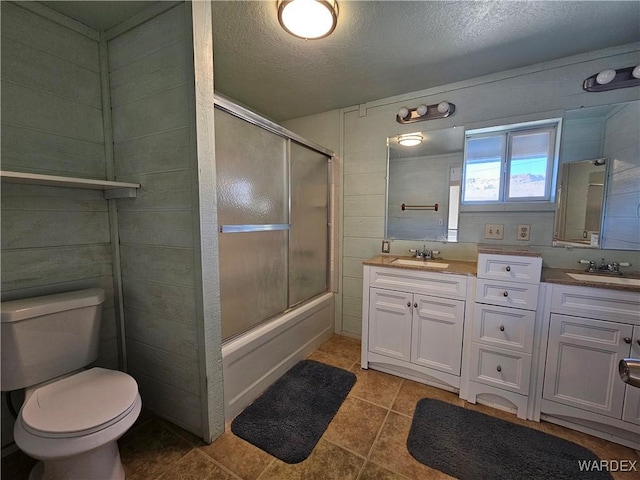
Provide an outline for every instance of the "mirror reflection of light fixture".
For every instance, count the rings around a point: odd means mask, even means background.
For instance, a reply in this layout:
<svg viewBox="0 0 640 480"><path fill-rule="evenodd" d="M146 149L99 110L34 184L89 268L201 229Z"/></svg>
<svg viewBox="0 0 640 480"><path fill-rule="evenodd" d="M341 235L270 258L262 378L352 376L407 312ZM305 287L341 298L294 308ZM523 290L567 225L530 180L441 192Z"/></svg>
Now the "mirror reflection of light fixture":
<svg viewBox="0 0 640 480"><path fill-rule="evenodd" d="M583 89L590 92L596 92L605 91L636 86L640 86L640 65L633 67L629 67L615 70L613 69L606 69L585 79L583 83Z"/></svg>
<svg viewBox="0 0 640 480"><path fill-rule="evenodd" d="M405 146L409 147L416 146L422 143L423 139L422 135L415 133L398 135L398 141L399 145Z"/></svg>
<svg viewBox="0 0 640 480"><path fill-rule="evenodd" d="M416 122L441 118L445 118L451 115L455 112L455 104L445 101L444 101L437 104L428 105L422 104L415 108L401 107L398 111L396 117L396 122L403 124L407 124Z"/></svg>
<svg viewBox="0 0 640 480"><path fill-rule="evenodd" d="M338 6L336 0L278 0L277 4L278 14L278 19L283 29L292 35L304 39L318 39L326 37L332 33L336 27L338 14Z"/></svg>

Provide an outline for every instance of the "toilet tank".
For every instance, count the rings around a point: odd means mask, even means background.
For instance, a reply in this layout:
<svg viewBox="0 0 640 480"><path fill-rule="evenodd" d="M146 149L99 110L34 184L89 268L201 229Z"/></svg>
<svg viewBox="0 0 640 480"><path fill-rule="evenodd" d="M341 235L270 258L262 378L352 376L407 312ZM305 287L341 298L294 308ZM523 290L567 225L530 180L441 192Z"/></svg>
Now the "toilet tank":
<svg viewBox="0 0 640 480"><path fill-rule="evenodd" d="M99 340L101 313L105 295L102 289L93 288L83 290L3 302L1 304L1 366L0 389L6 391L29 387L79 369L97 360Z"/></svg>

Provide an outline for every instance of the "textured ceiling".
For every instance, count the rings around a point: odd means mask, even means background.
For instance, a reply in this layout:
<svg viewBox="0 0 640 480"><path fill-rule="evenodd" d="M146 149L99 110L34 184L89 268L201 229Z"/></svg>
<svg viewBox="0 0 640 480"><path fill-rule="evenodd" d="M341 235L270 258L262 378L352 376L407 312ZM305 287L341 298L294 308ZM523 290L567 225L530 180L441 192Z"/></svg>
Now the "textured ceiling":
<svg viewBox="0 0 640 480"><path fill-rule="evenodd" d="M500 1L496 2L390 1L338 1L340 9L337 29L328 38L312 41L301 40L287 34L277 23L275 0L260 2L213 2L215 81L217 90L277 120L283 120L352 105L585 52L640 40L640 2Z"/></svg>
<svg viewBox="0 0 640 480"><path fill-rule="evenodd" d="M326 39L305 41L287 34L277 23L276 0L254 1L216 1L212 2L214 33L215 90L271 118L280 121L423 89L599 49L640 41L640 1L461 1L356 1L338 0L340 9L337 29ZM98 30L109 28L155 2L42 2ZM611 65L616 69L629 65Z"/></svg>

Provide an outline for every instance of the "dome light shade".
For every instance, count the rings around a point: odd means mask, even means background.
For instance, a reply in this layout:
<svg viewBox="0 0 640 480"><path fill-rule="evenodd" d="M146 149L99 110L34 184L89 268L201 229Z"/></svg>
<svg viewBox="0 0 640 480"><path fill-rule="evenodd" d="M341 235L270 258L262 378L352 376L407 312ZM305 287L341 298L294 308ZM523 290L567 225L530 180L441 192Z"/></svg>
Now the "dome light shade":
<svg viewBox="0 0 640 480"><path fill-rule="evenodd" d="M416 146L422 143L423 137L419 134L413 133L415 134L406 134L398 136L398 143L403 146L411 147L412 146Z"/></svg>
<svg viewBox="0 0 640 480"><path fill-rule="evenodd" d="M304 39L318 39L326 37L333 32L337 25L338 7L336 0L278 0L278 19L282 27L289 33L294 36Z"/></svg>

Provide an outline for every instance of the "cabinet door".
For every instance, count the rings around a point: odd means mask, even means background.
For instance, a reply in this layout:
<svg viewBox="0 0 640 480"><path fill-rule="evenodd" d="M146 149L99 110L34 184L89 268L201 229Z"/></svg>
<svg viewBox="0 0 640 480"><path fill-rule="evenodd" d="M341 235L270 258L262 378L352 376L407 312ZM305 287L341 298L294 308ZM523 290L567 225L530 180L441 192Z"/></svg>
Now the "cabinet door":
<svg viewBox="0 0 640 480"><path fill-rule="evenodd" d="M375 288L370 288L369 318L369 351L407 361L410 361L412 317L412 306L413 294Z"/></svg>
<svg viewBox="0 0 640 480"><path fill-rule="evenodd" d="M411 354L411 362L458 376L460 375L464 313L465 301L448 299L421 295L414 295L413 332Z"/></svg>
<svg viewBox="0 0 640 480"><path fill-rule="evenodd" d="M640 388L629 385L626 385L626 391L623 412L623 420L635 424L640 425ZM632 358L640 359L640 326L635 326L633 332L633 341L630 356Z"/></svg>
<svg viewBox="0 0 640 480"><path fill-rule="evenodd" d="M551 317L543 393L543 398L611 417L621 419L626 385L619 377L618 368L619 360L629 355L630 345L624 341L632 336L632 325L553 314Z"/></svg>

